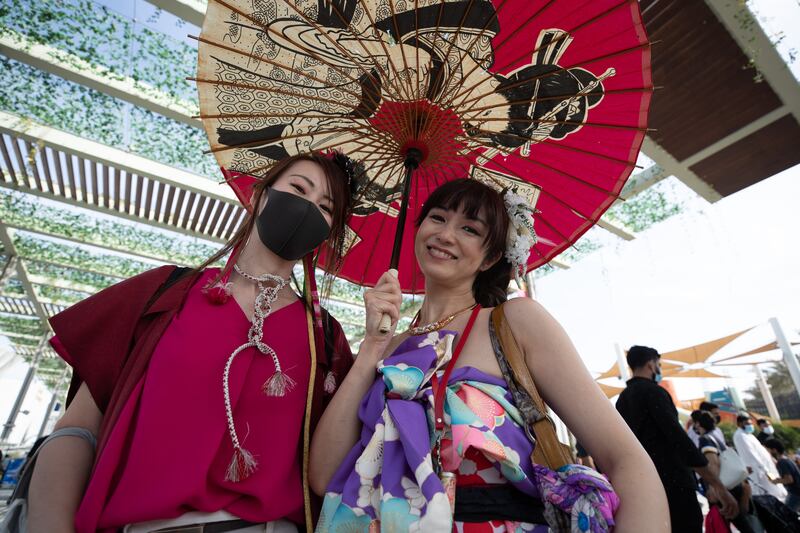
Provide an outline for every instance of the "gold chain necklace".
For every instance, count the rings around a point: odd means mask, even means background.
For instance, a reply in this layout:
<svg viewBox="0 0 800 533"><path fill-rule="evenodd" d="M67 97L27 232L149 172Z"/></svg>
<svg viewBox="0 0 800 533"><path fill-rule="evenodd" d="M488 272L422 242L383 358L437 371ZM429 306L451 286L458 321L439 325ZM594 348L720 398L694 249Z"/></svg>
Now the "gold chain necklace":
<svg viewBox="0 0 800 533"><path fill-rule="evenodd" d="M474 309L477 305L477 303L475 303L450 315L439 320L422 326L416 326L420 318L420 314L421 310L416 313L411 325L407 331L413 336L423 335L441 329L450 323L459 315L467 311Z"/></svg>

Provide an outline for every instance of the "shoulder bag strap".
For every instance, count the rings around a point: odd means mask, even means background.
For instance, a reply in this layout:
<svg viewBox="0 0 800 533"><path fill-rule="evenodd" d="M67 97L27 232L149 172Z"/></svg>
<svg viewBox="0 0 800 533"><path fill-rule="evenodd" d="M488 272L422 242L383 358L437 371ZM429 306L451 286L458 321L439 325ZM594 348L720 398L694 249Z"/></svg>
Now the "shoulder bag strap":
<svg viewBox="0 0 800 533"><path fill-rule="evenodd" d="M553 422L547 415L547 408L538 391L533 378L511 329L504 315L503 306L499 305L491 312L490 333L493 343L498 342L500 350L495 349L501 369L514 395L527 426L528 435L536 445L532 456L534 463L546 466L553 470L574 462L570 449L558 440ZM517 401L517 395L522 395L521 399Z"/></svg>
<svg viewBox="0 0 800 533"><path fill-rule="evenodd" d="M8 502L20 498L27 498L34 468L39 454L46 445L57 438L67 436L83 438L92 446L93 452L96 448L96 438L88 429L79 427L66 427L54 431L43 441L33 454L29 456L22 469L16 486Z"/></svg>

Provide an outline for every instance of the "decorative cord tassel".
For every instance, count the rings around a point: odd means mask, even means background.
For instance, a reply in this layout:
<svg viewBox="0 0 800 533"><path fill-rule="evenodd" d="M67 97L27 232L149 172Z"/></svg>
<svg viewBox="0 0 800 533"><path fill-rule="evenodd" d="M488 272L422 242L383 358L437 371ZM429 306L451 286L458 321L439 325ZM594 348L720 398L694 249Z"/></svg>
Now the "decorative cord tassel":
<svg viewBox="0 0 800 533"><path fill-rule="evenodd" d="M268 396L275 396L280 397L285 396L287 392L291 391L294 387L296 383L291 377L279 370L264 383L262 390Z"/></svg>
<svg viewBox="0 0 800 533"><path fill-rule="evenodd" d="M240 447L236 447L232 459L226 471L225 481L238 482L250 476L255 470L257 466L257 462L250 452Z"/></svg>
<svg viewBox="0 0 800 533"><path fill-rule="evenodd" d="M245 349L255 345L249 342L239 347L231 353L226 363L223 373L223 391L227 424L234 452L232 459L226 471L225 480L233 482L238 482L248 477L253 473L257 466L257 462L251 453L243 448L240 443L235 427L230 397L229 380L230 368L236 356Z"/></svg>
<svg viewBox="0 0 800 533"><path fill-rule="evenodd" d="M331 394L335 391L337 387L336 378L335 374L331 371L329 371L324 381L324 391L329 394Z"/></svg>
<svg viewBox="0 0 800 533"><path fill-rule="evenodd" d="M207 286L203 291L207 298L212 304L221 305L227 302L231 298L232 283L230 282L224 283L220 281L211 286Z"/></svg>

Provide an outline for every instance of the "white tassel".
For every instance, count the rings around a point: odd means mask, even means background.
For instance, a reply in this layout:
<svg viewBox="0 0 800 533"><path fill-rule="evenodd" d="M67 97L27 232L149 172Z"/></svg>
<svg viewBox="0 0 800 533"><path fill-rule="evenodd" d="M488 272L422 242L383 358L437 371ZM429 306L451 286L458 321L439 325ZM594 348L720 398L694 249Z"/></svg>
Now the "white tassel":
<svg viewBox="0 0 800 533"><path fill-rule="evenodd" d="M257 462L250 452L238 446L234 451L234 454L226 472L225 481L238 482L247 478L254 472L257 467Z"/></svg>
<svg viewBox="0 0 800 533"><path fill-rule="evenodd" d="M267 396L275 396L280 397L285 396L285 394L293 389L296 383L291 377L281 371L278 371L270 377L264 384L263 391Z"/></svg>
<svg viewBox="0 0 800 533"><path fill-rule="evenodd" d="M331 371L329 371L324 381L324 391L329 394L331 394L335 391L337 387L336 378L335 374Z"/></svg>

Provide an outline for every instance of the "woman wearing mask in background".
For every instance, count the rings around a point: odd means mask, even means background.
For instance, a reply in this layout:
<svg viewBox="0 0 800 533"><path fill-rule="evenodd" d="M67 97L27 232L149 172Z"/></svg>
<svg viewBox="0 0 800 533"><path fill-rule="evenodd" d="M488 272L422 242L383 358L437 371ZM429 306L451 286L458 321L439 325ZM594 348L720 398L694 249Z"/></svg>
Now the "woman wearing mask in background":
<svg viewBox="0 0 800 533"><path fill-rule="evenodd" d="M525 297L505 302L510 276L524 268L533 239L531 209L517 194L502 194L474 180L455 180L436 189L427 200L416 221L415 254L425 278L425 300L410 330L382 341L375 333L382 313L390 313L396 323L399 292L397 280L385 274L375 289L366 291L367 337L351 371L320 422L312 442L310 473L312 488L325 497L317 531L371 530L440 532L527 531L564 531L563 511L572 516L573 526L595 531L642 532L661 532L670 530L666 500L654 467L634 436L593 381L563 330L539 304ZM490 323L491 309L502 304L506 319L542 396L589 450L615 489L599 474L577 464L555 472L530 460L534 446L524 430L523 415L500 366L506 361ZM451 508L446 486L456 483L455 510ZM528 238L518 223L529 227Z"/></svg>
<svg viewBox="0 0 800 533"><path fill-rule="evenodd" d="M31 531L64 532L180 530L190 525L212 523L213 531L263 531L267 522L276 531L294 531L310 518L306 465L308 438L323 408L352 363L350 350L339 325L324 312L325 332L315 333L313 305L306 305L288 285L296 261L304 257L308 295L314 271L309 267L314 250L325 243L335 259L351 206L352 164L339 153L294 156L278 163L253 188L248 215L230 243L194 271L168 266L154 269L102 291L51 319L54 349L75 369L69 406L56 428L85 428L98 437L96 454L86 440L66 436L45 444L35 469L29 497L29 522ZM209 267L230 252L230 259L223 270Z"/></svg>

